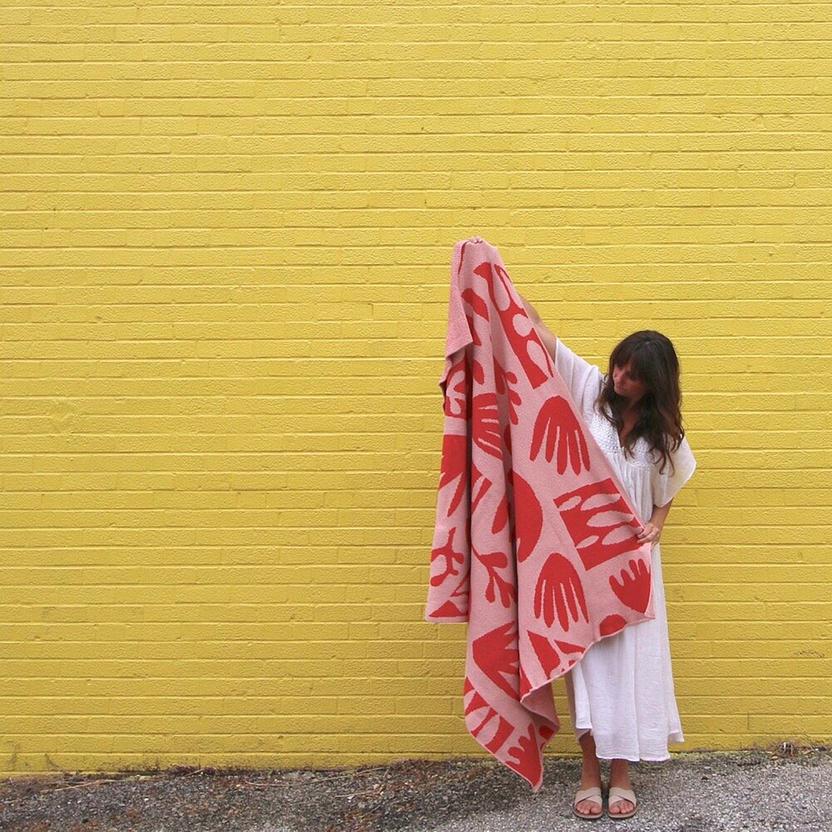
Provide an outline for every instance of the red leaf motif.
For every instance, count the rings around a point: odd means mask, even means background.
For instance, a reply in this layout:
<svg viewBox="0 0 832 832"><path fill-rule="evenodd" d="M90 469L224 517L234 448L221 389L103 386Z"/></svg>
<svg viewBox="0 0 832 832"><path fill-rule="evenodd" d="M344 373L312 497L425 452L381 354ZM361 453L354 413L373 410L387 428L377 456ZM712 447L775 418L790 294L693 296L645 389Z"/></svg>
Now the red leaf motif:
<svg viewBox="0 0 832 832"><path fill-rule="evenodd" d="M485 589L485 599L492 603L495 601L497 591L499 591L501 606L507 609L516 601L516 587L514 581L505 580L499 573L500 568L505 570L508 565L508 557L504 552L498 551L481 554L474 549L474 554L485 567L488 574L488 583Z"/></svg>
<svg viewBox="0 0 832 832"><path fill-rule="evenodd" d="M461 574L455 567L457 563L461 565L465 561L463 552L454 550L453 543L457 528L451 528L448 533L447 542L441 546L431 550L431 572L430 583L434 586L441 585L449 577ZM438 572L435 566L436 562L444 559L444 570Z"/></svg>

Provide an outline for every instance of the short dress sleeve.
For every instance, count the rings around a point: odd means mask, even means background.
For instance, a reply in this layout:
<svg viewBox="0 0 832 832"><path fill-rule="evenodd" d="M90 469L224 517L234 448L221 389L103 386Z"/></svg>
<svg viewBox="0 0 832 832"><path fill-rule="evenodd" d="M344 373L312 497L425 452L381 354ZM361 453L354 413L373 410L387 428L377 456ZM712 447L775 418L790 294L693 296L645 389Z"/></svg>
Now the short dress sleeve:
<svg viewBox="0 0 832 832"><path fill-rule="evenodd" d="M672 472L669 459L665 464L663 473L658 473L661 466L661 459L654 463L651 472L651 481L652 501L655 506L662 507L671 501L690 478L696 469L697 464L691 448L686 437L683 437L681 445L670 454L676 468Z"/></svg>
<svg viewBox="0 0 832 832"><path fill-rule="evenodd" d="M581 411L585 418L589 417L603 385L604 377L598 367L584 360L565 345L561 339L557 338L555 350L555 368L566 384L574 403Z"/></svg>

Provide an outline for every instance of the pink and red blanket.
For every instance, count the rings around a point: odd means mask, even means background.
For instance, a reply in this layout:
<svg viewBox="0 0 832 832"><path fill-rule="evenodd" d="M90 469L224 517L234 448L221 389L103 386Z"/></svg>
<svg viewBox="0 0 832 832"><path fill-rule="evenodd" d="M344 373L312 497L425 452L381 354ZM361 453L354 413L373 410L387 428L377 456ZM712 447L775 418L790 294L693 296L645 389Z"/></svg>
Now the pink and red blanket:
<svg viewBox="0 0 832 832"><path fill-rule="evenodd" d="M439 385L443 395L444 429L425 621L437 623L467 622L466 669L463 690L465 722L470 733L481 746L539 790L543 777L543 750L560 727L550 683L576 665L595 642L655 616L651 588L651 543L639 544L636 535L643 528L620 480L591 434L527 313L496 247L477 237L455 243L451 267L445 362Z"/></svg>

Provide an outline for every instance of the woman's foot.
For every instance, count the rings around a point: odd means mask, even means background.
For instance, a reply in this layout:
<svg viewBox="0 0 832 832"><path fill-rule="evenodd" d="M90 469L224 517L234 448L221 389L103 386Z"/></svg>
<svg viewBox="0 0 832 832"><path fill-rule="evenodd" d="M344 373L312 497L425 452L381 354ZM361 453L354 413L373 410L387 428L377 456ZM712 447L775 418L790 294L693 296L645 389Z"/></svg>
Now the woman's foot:
<svg viewBox="0 0 832 832"><path fill-rule="evenodd" d="M629 761L625 759L615 759L611 761L610 770L609 787L617 786L630 789L632 788L629 776ZM614 805L608 808L608 813L614 816L618 814L627 814L634 809L634 804L630 801L625 799L615 803Z"/></svg>
<svg viewBox="0 0 832 832"><path fill-rule="evenodd" d="M585 758L583 764L581 780L579 788L580 790L595 786L601 787L601 776L600 765L597 759L593 762ZM579 814L592 817L600 815L603 811L603 806L596 801L588 799L579 801L574 807Z"/></svg>

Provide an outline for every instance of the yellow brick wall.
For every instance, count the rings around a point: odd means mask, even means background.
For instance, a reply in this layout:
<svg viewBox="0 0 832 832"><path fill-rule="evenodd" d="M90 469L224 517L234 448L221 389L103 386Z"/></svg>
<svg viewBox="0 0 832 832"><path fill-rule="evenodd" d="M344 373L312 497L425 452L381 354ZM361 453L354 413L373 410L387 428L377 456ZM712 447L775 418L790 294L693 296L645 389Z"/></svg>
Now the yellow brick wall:
<svg viewBox="0 0 832 832"><path fill-rule="evenodd" d="M422 621L442 430L440 390L449 258L454 241L478 233L498 246L517 284L571 348L599 364L630 330L656 327L673 338L682 359L687 428L700 468L675 503L662 539L674 668L686 744L671 749L736 748L780 740L829 741L832 722L830 644L830 420L832 131L832 5L753 3L479 5L360 3L98 3L2 3L0 306L2 334L0 572L0 774L58 769L102 770L160 765L318 766L482 753L461 721L465 625L435 626ZM567 719L550 752L577 752ZM567 715L562 679L555 686L557 710Z"/></svg>

